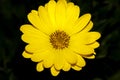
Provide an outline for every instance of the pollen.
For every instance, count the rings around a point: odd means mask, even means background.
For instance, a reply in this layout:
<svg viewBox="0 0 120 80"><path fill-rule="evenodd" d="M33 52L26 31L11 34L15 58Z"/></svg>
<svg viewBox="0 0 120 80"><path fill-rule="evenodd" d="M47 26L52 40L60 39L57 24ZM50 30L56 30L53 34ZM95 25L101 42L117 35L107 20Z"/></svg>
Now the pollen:
<svg viewBox="0 0 120 80"><path fill-rule="evenodd" d="M61 49L68 48L69 44L70 36L66 34L66 32L58 30L56 31L50 35L50 43L52 44L53 48L57 49Z"/></svg>

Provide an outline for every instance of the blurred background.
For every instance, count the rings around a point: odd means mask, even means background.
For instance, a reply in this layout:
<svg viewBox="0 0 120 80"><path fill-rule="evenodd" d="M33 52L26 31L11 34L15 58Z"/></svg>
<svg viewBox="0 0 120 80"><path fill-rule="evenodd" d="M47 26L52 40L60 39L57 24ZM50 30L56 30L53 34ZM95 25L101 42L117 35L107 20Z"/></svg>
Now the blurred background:
<svg viewBox="0 0 120 80"><path fill-rule="evenodd" d="M25 24L30 22L27 19L27 14L33 9L37 10L39 5L43 5L49 1L50 0L0 0L0 80L120 80L120 0L69 0L80 6L81 10L81 15L87 13L91 13L92 15L92 20L94 24L94 26L92 30L100 32L103 36L97 41L99 41L101 45L100 47L96 49L97 54L95 59L92 60L86 59L87 64L82 70L78 72L71 69L69 72L65 72L61 71L61 72L57 77L53 77L50 73L49 69L46 69L42 72L37 72L35 68L36 68L36 63L32 62L30 59L26 59L22 57L22 53L26 44L21 40L21 36L22 34L19 29L21 25Z"/></svg>

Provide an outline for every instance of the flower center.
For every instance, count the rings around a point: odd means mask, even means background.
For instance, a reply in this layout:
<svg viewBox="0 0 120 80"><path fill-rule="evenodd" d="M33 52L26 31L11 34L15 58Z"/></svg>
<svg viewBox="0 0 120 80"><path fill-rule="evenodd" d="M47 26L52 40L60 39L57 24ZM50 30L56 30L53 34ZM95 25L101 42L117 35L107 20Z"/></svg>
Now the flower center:
<svg viewBox="0 0 120 80"><path fill-rule="evenodd" d="M53 48L58 49L62 49L67 48L69 44L70 36L68 35L63 31L60 31L58 30L56 31L50 35L50 41L53 47Z"/></svg>

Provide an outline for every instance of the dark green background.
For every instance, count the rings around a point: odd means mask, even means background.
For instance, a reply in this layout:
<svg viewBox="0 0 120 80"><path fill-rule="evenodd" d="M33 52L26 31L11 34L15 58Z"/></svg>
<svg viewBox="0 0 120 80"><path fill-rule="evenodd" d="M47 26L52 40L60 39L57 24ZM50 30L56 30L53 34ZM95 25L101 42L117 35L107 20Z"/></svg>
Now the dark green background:
<svg viewBox="0 0 120 80"><path fill-rule="evenodd" d="M120 0L70 0L81 7L81 15L87 13L91 13L92 15L92 20L94 23L94 27L92 30L100 32L103 36L97 41L99 41L101 45L100 47L96 49L97 54L95 59L92 60L86 59L87 64L83 69L83 70L78 72L71 69L69 72L65 72L61 71L61 73L56 77L51 76L49 69L45 69L44 71L40 73L36 71L35 66L36 68L36 63L32 62L30 59L26 59L21 56L22 53L26 44L22 42L21 38L20 38L22 34L19 30L20 26L23 24L30 23L27 19L27 14L33 9L37 9L39 5L43 5L49 1L47 0L0 0L0 80L120 80L120 30Z"/></svg>

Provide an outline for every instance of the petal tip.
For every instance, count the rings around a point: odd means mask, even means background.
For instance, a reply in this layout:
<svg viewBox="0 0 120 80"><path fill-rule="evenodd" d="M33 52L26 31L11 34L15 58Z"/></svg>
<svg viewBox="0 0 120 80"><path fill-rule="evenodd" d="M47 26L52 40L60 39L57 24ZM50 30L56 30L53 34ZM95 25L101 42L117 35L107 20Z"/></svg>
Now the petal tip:
<svg viewBox="0 0 120 80"><path fill-rule="evenodd" d="M57 76L60 72L60 71L55 69L53 65L51 68L51 73L53 76Z"/></svg>
<svg viewBox="0 0 120 80"><path fill-rule="evenodd" d="M39 73L40 72L44 70L44 68L42 64L42 62L41 62L37 64L36 69Z"/></svg>

